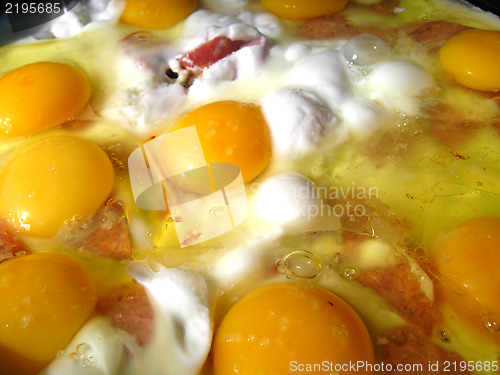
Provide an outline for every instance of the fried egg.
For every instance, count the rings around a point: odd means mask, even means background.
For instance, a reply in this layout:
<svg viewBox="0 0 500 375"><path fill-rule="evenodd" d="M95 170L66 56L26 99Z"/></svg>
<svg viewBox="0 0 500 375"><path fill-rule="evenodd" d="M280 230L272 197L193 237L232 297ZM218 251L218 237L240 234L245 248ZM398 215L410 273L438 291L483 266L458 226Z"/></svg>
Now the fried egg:
<svg viewBox="0 0 500 375"><path fill-rule="evenodd" d="M204 155L208 163L230 163L235 164L241 169L244 181L249 182L256 178L269 164L271 157L271 141L268 126L258 106L247 103L232 101L221 101L204 105L184 115L174 126L171 130L182 129L189 126L195 126L199 136Z"/></svg>
<svg viewBox="0 0 500 375"><path fill-rule="evenodd" d="M71 225L72 221L87 220L108 198L114 185L114 169L108 156L95 144L85 139L73 136L55 136L37 140L20 149L11 156L0 172L0 211L2 216L12 224L16 231L38 237L52 237L66 225Z"/></svg>
<svg viewBox="0 0 500 375"><path fill-rule="evenodd" d="M451 77L461 84L469 88L482 91L496 91L500 90L500 75L497 68L500 63L500 31L486 30L467 30L455 36L446 42L441 48L439 52L439 60L442 66Z"/></svg>
<svg viewBox="0 0 500 375"><path fill-rule="evenodd" d="M361 320L348 304L332 293L318 287L301 284L275 284L260 288L250 293L237 302L225 316L217 330L213 347L214 375L225 375L237 373L272 374L288 374L291 370L294 362L303 364L320 363L326 358L337 364L345 364L360 361L373 362L374 356L371 341L365 326Z"/></svg>
<svg viewBox="0 0 500 375"><path fill-rule="evenodd" d="M89 320L56 359L42 373L43 375L72 374L88 375L93 374L139 374L146 368L158 375L178 375L199 373L208 353L212 339L212 325L206 280L202 276L186 270L167 268L159 264L150 265L145 262L129 263L128 269L131 275L144 286L154 306L155 316L155 327L153 337L146 347L139 347L135 341L128 333L112 327L106 319L98 316ZM132 358L126 359L127 352L132 354Z"/></svg>
<svg viewBox="0 0 500 375"><path fill-rule="evenodd" d="M174 25L185 18L197 8L197 0L170 1L154 0L141 1L135 0L126 0L126 4L120 18L121 22L142 28L153 29L164 29Z"/></svg>
<svg viewBox="0 0 500 375"><path fill-rule="evenodd" d="M433 255L434 263L438 272L451 281L461 291L476 300L485 315L500 316L500 307L496 295L498 279L497 274L499 258L498 254L500 241L499 237L500 219L496 217L479 217L468 220L449 231L435 245Z"/></svg>
<svg viewBox="0 0 500 375"><path fill-rule="evenodd" d="M292 0L281 0L277 1L267 0L260 0L260 3L263 8L271 12L284 19L295 20L300 20L332 14L341 11L347 4L349 0L336 0L332 1L326 0L315 0L308 3L307 4L300 1Z"/></svg>
<svg viewBox="0 0 500 375"><path fill-rule="evenodd" d="M36 373L53 360L61 348L65 347L91 314L96 302L95 287L86 269L77 261L66 255L42 253L23 256L0 265L0 284L3 303L0 308L2 317L2 324L0 330L0 354L2 361L2 372L21 374Z"/></svg>
<svg viewBox="0 0 500 375"><path fill-rule="evenodd" d="M39 62L20 67L4 75L0 79L0 132L3 137L13 137L34 134L74 119L77 114L82 111L90 99L91 91L89 80L81 70L71 65L53 62ZM29 111L25 109L29 105Z"/></svg>

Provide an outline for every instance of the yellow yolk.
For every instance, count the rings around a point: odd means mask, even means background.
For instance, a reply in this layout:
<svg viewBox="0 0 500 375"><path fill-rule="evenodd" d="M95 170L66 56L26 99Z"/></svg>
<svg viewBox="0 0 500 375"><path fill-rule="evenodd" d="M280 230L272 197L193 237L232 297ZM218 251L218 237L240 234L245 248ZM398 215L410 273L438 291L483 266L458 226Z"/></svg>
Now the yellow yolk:
<svg viewBox="0 0 500 375"><path fill-rule="evenodd" d="M12 259L0 265L0 294L2 298L0 305L0 374L35 374L56 357L58 351L63 350L77 331L93 311L96 301L95 289L87 272L81 264L67 256L56 254L44 254L40 253Z"/></svg>
<svg viewBox="0 0 500 375"><path fill-rule="evenodd" d="M0 173L0 215L7 219L19 231L38 237L52 237L59 231L65 222L74 219L84 220L96 212L109 196L114 185L114 173L112 164L105 152L92 142L73 136L56 136L35 141L12 155L7 161Z"/></svg>
<svg viewBox="0 0 500 375"><path fill-rule="evenodd" d="M124 23L144 28L153 29L162 29L167 28L176 24L180 21L184 19L197 8L197 0L127 0L125 8L121 16L120 20Z"/></svg>
<svg viewBox="0 0 500 375"><path fill-rule="evenodd" d="M452 281L459 291L465 293L477 301L484 311L500 316L500 217L480 217L465 222L458 226L443 237L436 245L433 254L434 264L440 274Z"/></svg>
<svg viewBox="0 0 500 375"><path fill-rule="evenodd" d="M278 284L267 286L253 291L234 305L225 316L216 333L213 346L214 375L243 374L279 375L291 373L291 363L301 364L328 363L341 365L349 362L366 361L373 364L374 356L371 341L366 328L356 312L345 302L337 296L330 292L315 286L302 284ZM328 371L324 370L307 372L313 374L336 373L334 369ZM372 373L359 370L359 374Z"/></svg>
<svg viewBox="0 0 500 375"><path fill-rule="evenodd" d="M349 0L312 0L308 1L300 0L260 0L261 6L266 10L273 13L279 17L284 19L295 20L303 20L311 18L335 13L341 11L347 4Z"/></svg>
<svg viewBox="0 0 500 375"><path fill-rule="evenodd" d="M89 82L85 75L78 69L66 64L51 62L39 62L20 67L8 73L0 78L0 137L14 137L36 133L61 124L70 120L82 110L90 99L91 91Z"/></svg>
<svg viewBox="0 0 500 375"><path fill-rule="evenodd" d="M221 101L208 104L198 108L184 115L175 125L172 130L180 129L195 125L206 161L210 163L231 163L236 165L240 168L245 183L254 179L266 168L270 161L271 155L271 142L269 130L260 110L257 106L250 104L233 101Z"/></svg>
<svg viewBox="0 0 500 375"><path fill-rule="evenodd" d="M482 91L493 91L500 90L500 31L466 30L447 41L440 50L439 55L439 59L441 64L447 73L459 83L469 88Z"/></svg>

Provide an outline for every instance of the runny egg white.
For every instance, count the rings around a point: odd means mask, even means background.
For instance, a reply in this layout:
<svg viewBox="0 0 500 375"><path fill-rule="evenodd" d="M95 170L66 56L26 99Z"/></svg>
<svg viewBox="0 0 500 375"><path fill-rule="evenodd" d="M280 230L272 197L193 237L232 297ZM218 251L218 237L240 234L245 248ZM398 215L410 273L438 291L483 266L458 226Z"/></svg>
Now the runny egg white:
<svg viewBox="0 0 500 375"><path fill-rule="evenodd" d="M278 18L296 19L301 15L282 13L267 1L224 0L200 1L200 9L191 11L192 1L179 2L178 14L186 13L185 19L163 31L132 26L149 20L129 10L141 2L130 1L120 24L118 20L127 5L122 1L91 1L42 28L35 38L48 40L32 44L33 38L3 47L0 68L3 77L22 65L52 60L74 67L70 75L84 73L82 97L73 99L75 110L33 128L12 121L11 139L0 139L3 167L0 176L0 213L6 218L15 216L10 205L7 176L14 175L29 196L43 193L46 177L32 183L24 174L44 175L36 168L49 163L54 168L41 171L62 176L63 183L57 185L60 210L73 209L74 199L63 180L68 177L81 187L95 176L101 154L85 142L98 144L111 159L116 175L113 189L107 184L95 199L86 194L91 211L46 225L41 218L48 207L29 208L17 219L23 239L31 248L50 253L66 232L57 231L93 216L109 195L123 202L132 240L134 261L111 261L76 253L102 292L132 280L144 286L155 316L152 340L142 348L131 335L97 314L86 316L67 345L40 374L47 375L64 374L135 375L148 371L157 375L225 374L248 368L255 372L290 361L282 343L294 336L294 329L306 323L311 330L323 331L320 324L338 324L337 329L319 333L317 343L305 335L307 360L318 361L332 342L346 344L332 350L369 361L378 356L386 331L406 325L405 319L382 296L357 281L366 269L389 269L403 262L428 303L438 300L433 281L417 262L407 254L404 243L422 243L430 248L442 233L450 233L435 251L442 273L457 281L465 294L470 283L488 290L481 276L470 280L460 272L468 267L456 259L457 243L465 243L464 253L475 247L466 240L480 230L475 221L453 230L458 221L451 213L444 224L440 220L443 210L456 205L460 219L498 214L497 155L489 151L500 146L492 128L483 128L462 147L463 163L428 135L413 143L404 134L421 134L419 114L440 99L443 72L433 67L431 58L419 50L410 53L411 40L391 47L375 35L314 41L298 36L293 22ZM148 140L195 124L207 162L237 163L244 179L249 216L241 225L204 243L182 248L173 224L177 217L141 210L135 204L126 167L128 156ZM442 324L459 332L451 347L466 360L497 358L500 353L496 339L479 334L457 317L456 301L446 296ZM196 66L196 49L216 39L238 41L238 48L203 67ZM497 116L499 106L477 96L465 109L473 118ZM404 0L394 18L403 22L407 11L419 17L443 6L437 1L418 7ZM59 159L42 146L76 136L84 139ZM352 253L339 234L345 227L369 239ZM253 351L248 362L230 344L258 343L263 352ZM487 302L495 293L469 293L493 312L499 307ZM445 101L470 98L452 88L443 95ZM358 210L369 210L362 219L346 213L350 203ZM220 215L224 208L199 206L208 215ZM332 315L318 313L334 303L342 306ZM484 21L479 14L471 23L499 26L497 21ZM362 23L364 13L350 10L352 19ZM463 172L477 169L480 182ZM494 313L484 313L490 326L495 325ZM496 220L487 219L489 231L497 230ZM460 83L463 71L449 73ZM0 80L0 98L13 91L7 87L3 93ZM322 12L320 0L311 9ZM100 180L113 178L106 170ZM76 164L83 176L74 177ZM441 342L436 331L430 339ZM289 349L301 351L302 343ZM333 1L341 9L345 1ZM50 90L41 84L40 93ZM466 12L457 10L457 19ZM42 106L51 100L39 99Z"/></svg>

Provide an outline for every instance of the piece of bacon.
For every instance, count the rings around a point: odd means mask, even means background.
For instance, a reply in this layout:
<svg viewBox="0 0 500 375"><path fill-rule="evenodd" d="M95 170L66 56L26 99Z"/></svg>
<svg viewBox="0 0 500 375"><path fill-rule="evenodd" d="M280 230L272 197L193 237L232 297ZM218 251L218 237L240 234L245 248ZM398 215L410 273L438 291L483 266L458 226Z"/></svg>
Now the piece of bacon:
<svg viewBox="0 0 500 375"><path fill-rule="evenodd" d="M454 148L470 138L472 133L473 133L482 126L480 122L468 119L468 118L450 106L445 104L437 104L429 109L427 113L427 119L431 132L440 140L442 144L450 148Z"/></svg>
<svg viewBox="0 0 500 375"><path fill-rule="evenodd" d="M180 63L180 67L183 69L205 68L215 63L247 45L250 45L251 42L240 40L232 40L224 36L220 36L213 39L200 45L195 49L186 53L178 59Z"/></svg>
<svg viewBox="0 0 500 375"><path fill-rule="evenodd" d="M351 38L363 34L371 34L379 37L391 46L395 45L397 39L403 35L408 35L425 48L431 54L436 53L443 44L452 37L470 28L470 27L456 23L441 20L433 21L419 21L392 28L382 28L374 26L360 26L354 25L347 20L343 15L338 14L329 16L315 18L307 21L300 26L300 31L303 36L314 39L343 38Z"/></svg>
<svg viewBox="0 0 500 375"><path fill-rule="evenodd" d="M429 361L443 363L448 360L457 361L463 360L459 354L444 349L431 340L431 336L440 319L439 313L434 304L427 296L422 289L418 277L412 270L409 258L403 257L397 265L383 268L375 268L364 270L356 280L374 291L388 302L407 322L405 326L386 331L376 344L381 346L383 363L392 365L393 371L388 373L413 375L415 372L396 371L398 364L423 364L423 369L417 373L428 375L445 374L441 365L440 372L434 372L427 367ZM357 251L358 247L367 237L355 236L347 233L343 236L347 239L345 249L350 253ZM469 372L459 372L465 374Z"/></svg>
<svg viewBox="0 0 500 375"><path fill-rule="evenodd" d="M121 203L115 199L106 204L89 220L88 225L90 231L85 238L81 246L84 250L114 259L120 260L130 257L131 251L131 243L129 233L128 224Z"/></svg>
<svg viewBox="0 0 500 375"><path fill-rule="evenodd" d="M6 223L0 220L0 263L5 261L14 257L26 255L30 253L30 252L20 240L15 236L11 233Z"/></svg>
<svg viewBox="0 0 500 375"><path fill-rule="evenodd" d="M466 30L471 29L471 27L456 23L442 20L437 20L435 21L425 21L423 22L419 21L407 24L402 27L405 33L411 37L417 42L423 45L429 53L436 53L444 43L454 36Z"/></svg>
<svg viewBox="0 0 500 375"><path fill-rule="evenodd" d="M96 307L96 312L108 318L113 326L129 333L134 336L138 344L145 347L150 341L153 333L154 325L154 312L151 304L143 286L135 283L132 283L127 285L121 286L99 298Z"/></svg>
<svg viewBox="0 0 500 375"><path fill-rule="evenodd" d="M342 14L336 14L334 15L324 16L308 20L299 27L300 33L305 37L312 39L347 38L348 39L363 34L371 34L377 36L390 45L393 45L398 35L399 30L395 28L387 28L385 29L373 26L357 26L350 23Z"/></svg>
<svg viewBox="0 0 500 375"><path fill-rule="evenodd" d="M409 323L418 326L423 334L430 335L436 320L436 316L430 300L421 289L419 281L412 271L408 259L393 267L370 269L366 270L360 275L359 282L375 291L400 313L401 316Z"/></svg>
<svg viewBox="0 0 500 375"><path fill-rule="evenodd" d="M242 68L241 63L238 59L228 61L228 66L223 68L218 74L224 72L228 74L222 80L232 80L242 76L248 76L248 69L253 70L264 61L268 48L268 43L267 38L260 34L256 33L253 37L249 36L250 39L238 39L234 40L228 37L220 35L209 39L195 48L183 54L176 58L177 63L175 63L168 69L166 73L169 78L180 83L187 88L192 84L197 77L210 70L213 65L224 59L228 59L234 54L246 47L256 47L252 54L245 57L248 59L253 59L256 61L249 61L248 67Z"/></svg>
<svg viewBox="0 0 500 375"><path fill-rule="evenodd" d="M431 335L433 327L438 318L437 314L432 302L422 289L419 277L412 270L412 265L406 256L402 256L397 265L380 268L370 268L363 271L357 281L373 290L384 299L411 325L418 326L420 331L426 335ZM355 235L346 231L343 235L344 241L344 250L347 251L346 257L358 252L361 244L370 237Z"/></svg>

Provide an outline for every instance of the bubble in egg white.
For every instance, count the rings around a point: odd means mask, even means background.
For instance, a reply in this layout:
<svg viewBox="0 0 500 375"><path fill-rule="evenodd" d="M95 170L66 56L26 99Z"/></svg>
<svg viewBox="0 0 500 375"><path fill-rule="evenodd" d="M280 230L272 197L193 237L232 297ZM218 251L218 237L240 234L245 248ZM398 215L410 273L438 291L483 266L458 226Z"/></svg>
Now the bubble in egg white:
<svg viewBox="0 0 500 375"><path fill-rule="evenodd" d="M437 332L440 339L442 341L446 343L450 343L454 341L455 340L455 336L454 334L449 328L445 327L440 327Z"/></svg>
<svg viewBox="0 0 500 375"><path fill-rule="evenodd" d="M346 61L351 64L361 66L368 66L383 61L389 56L390 50L389 46L380 38L374 35L368 34L363 34L353 38L343 47L342 52Z"/></svg>
<svg viewBox="0 0 500 375"><path fill-rule="evenodd" d="M280 262L280 266L282 266L287 275L295 277L299 279L311 279L317 276L321 271L321 264L318 258L312 253L308 251L304 250L296 250L287 254Z"/></svg>
<svg viewBox="0 0 500 375"><path fill-rule="evenodd" d="M70 343L58 356L40 375L65 375L69 374L78 375L112 375L117 373L124 353L123 348L123 339L127 334L111 326L106 318L97 316L90 320L83 326Z"/></svg>
<svg viewBox="0 0 500 375"><path fill-rule="evenodd" d="M352 267L347 267L349 268L344 269L342 273L342 277L348 280L354 280L358 275L358 273L356 269Z"/></svg>
<svg viewBox="0 0 500 375"><path fill-rule="evenodd" d="M487 313L483 313L482 316L483 325L485 329L489 332L493 332L491 333L498 332L500 329L500 325L497 318L491 314Z"/></svg>

